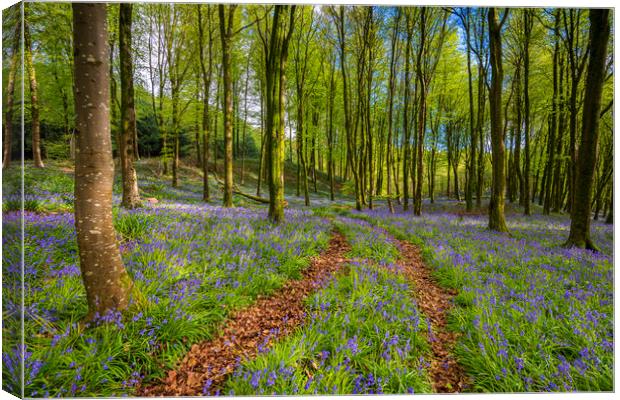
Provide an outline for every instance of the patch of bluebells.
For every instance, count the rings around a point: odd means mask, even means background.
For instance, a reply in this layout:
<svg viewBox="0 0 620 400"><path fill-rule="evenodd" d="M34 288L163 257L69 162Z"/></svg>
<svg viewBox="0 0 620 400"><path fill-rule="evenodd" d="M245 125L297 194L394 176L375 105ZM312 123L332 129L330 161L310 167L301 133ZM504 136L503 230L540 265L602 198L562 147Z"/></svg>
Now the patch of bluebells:
<svg viewBox="0 0 620 400"><path fill-rule="evenodd" d="M335 226L344 233L352 248L351 255L358 258L371 260L385 266L392 265L399 258L399 251L390 235L383 229L374 226L368 222L358 219L341 216L335 219Z"/></svg>
<svg viewBox="0 0 620 400"><path fill-rule="evenodd" d="M160 377L163 372L161 365L171 368L191 344L210 336L230 311L250 303L256 296L278 288L286 279L299 276L309 259L326 245L329 238L329 222L303 211L285 210L285 224L274 226L267 222L266 210L236 208L231 210L202 204L164 203L129 211L119 210L115 217L124 227L119 236L124 263L146 301L143 305L132 304L136 311L125 316L119 313L98 316L86 327L76 322L88 312L80 273L73 214L60 212L51 214L10 212L3 215L3 287L5 323L3 341L3 386L13 392L20 392L20 348L21 273L20 224L24 217L24 302L26 351L29 356L25 361L26 396L110 396L124 394L131 395L139 381ZM145 230L136 225L136 221L147 224Z"/></svg>
<svg viewBox="0 0 620 400"><path fill-rule="evenodd" d="M453 314L455 325L463 334L456 349L460 361L474 378L474 390L494 392L503 391L535 391L612 390L613 352L613 226L593 221L592 236L603 252L599 253L578 249L566 249L561 246L568 236L570 222L567 217L537 215L530 217L507 215L507 222L511 236L494 233L487 230L488 216L457 216L437 210L418 217L400 213L392 215L385 210L353 213L421 246L426 260L433 268L436 276L443 285L457 288L459 292Z"/></svg>
<svg viewBox="0 0 620 400"><path fill-rule="evenodd" d="M367 252L364 247L377 237L386 238L385 233L355 219L339 218L336 224L355 244L350 255L358 260L349 263L349 272L339 277L309 299L307 324L294 335L279 342L254 360L246 362L236 369L224 392L232 390L236 394L256 395L271 394L301 395L306 394L366 394L431 392L427 374L428 362L424 360L429 351L425 336L426 326L411 295L411 289L395 265L385 263L391 244L383 240L383 249ZM375 256L370 260L362 258L369 254Z"/></svg>

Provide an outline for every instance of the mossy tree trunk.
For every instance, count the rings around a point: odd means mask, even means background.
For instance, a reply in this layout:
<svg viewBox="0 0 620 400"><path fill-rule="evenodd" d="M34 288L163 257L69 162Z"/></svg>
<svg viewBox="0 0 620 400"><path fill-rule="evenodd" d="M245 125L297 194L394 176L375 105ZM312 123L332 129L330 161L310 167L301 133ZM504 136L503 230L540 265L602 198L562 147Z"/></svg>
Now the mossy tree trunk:
<svg viewBox="0 0 620 400"><path fill-rule="evenodd" d="M213 66L213 32L212 5L206 5L207 9L208 33L208 63L205 62L205 37L203 17L202 13L203 5L198 5L198 12L199 44L200 67L203 89L202 131L203 135L202 157L203 179L203 201L208 202L210 199L210 193L208 180L209 146L209 140L210 110L209 103Z"/></svg>
<svg viewBox="0 0 620 400"><path fill-rule="evenodd" d="M492 189L489 207L489 229L501 232L508 232L504 216L505 194L505 157L504 130L502 124L502 85L503 79L501 37L501 28L507 17L509 11L506 10L500 23L498 20L496 8L489 8L488 13L488 22L490 49L490 62L492 70L492 77L489 96L490 104L492 163Z"/></svg>
<svg viewBox="0 0 620 400"><path fill-rule="evenodd" d="M532 10L527 9L523 11L524 25L524 89L524 113L525 125L524 129L525 139L525 147L524 151L525 155L523 174L523 197L524 215L531 215L530 205L531 207L530 168L530 147L531 129L530 106L529 86L530 64L530 54L529 50L534 16Z"/></svg>
<svg viewBox="0 0 620 400"><path fill-rule="evenodd" d="M225 152L224 159L225 170L224 189L223 203L225 207L233 207L233 106L233 99L231 51L231 44L233 36L233 32L234 16L237 5L231 4L229 5L218 5L218 9L220 25L220 32L222 55L223 97L224 129Z"/></svg>
<svg viewBox="0 0 620 400"><path fill-rule="evenodd" d="M388 92L388 120L387 143L387 152L386 156L387 172L387 200L389 212L394 214L394 208L392 202L391 187L392 189L391 176L393 162L392 145L394 106L394 99L396 75L397 74L396 67L397 61L396 52L398 40L399 22L400 24L401 13L400 8L398 8L396 18L392 28L390 50L390 70Z"/></svg>
<svg viewBox="0 0 620 400"><path fill-rule="evenodd" d="M28 14L26 11L30 5L24 5L24 44L25 64L28 76L30 90L31 106L30 104L31 118L32 150L34 167L39 168L43 168L44 164L42 160L41 149L41 139L39 109L38 86L33 60L32 47L29 24L27 23L28 19Z"/></svg>
<svg viewBox="0 0 620 400"><path fill-rule="evenodd" d="M21 40L20 36L21 30L21 22L20 18L16 18L12 47L11 48L11 59L7 84L7 89L4 120L3 155L3 162L2 167L7 169L10 165L12 149L12 145L13 125L12 126L15 86L15 80L18 66L20 59L20 44ZM13 8L18 10L19 8Z"/></svg>
<svg viewBox="0 0 620 400"><path fill-rule="evenodd" d="M132 56L132 38L131 34L133 5L129 3L121 3L119 11L119 44L121 91L121 128L119 148L121 164L122 180L122 206L128 209L140 207L140 200L137 177L134 165L136 128L136 118L134 100L133 65Z"/></svg>
<svg viewBox="0 0 620 400"><path fill-rule="evenodd" d="M569 237L564 246L585 248L593 250L597 249L590 236L591 204L594 170L596 165L602 92L605 75L608 42L610 34L609 9L590 9L590 23L589 44L590 48L583 107L581 139L577 157L578 161L576 170L574 200L571 210L571 225Z"/></svg>
<svg viewBox="0 0 620 400"><path fill-rule="evenodd" d="M284 167L285 145L285 114L286 68L289 43L293 30L296 5L275 5L269 37L263 37L266 65L265 74L266 136L267 164L269 188L269 209L268 216L271 221L277 224L284 221ZM287 23L287 13L289 18Z"/></svg>

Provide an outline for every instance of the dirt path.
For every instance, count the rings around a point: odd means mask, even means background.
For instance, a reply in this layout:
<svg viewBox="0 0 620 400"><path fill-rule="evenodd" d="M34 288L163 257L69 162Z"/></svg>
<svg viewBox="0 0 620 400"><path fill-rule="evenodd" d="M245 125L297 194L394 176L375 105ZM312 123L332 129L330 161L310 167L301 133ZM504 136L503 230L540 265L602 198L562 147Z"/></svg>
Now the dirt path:
<svg viewBox="0 0 620 400"><path fill-rule="evenodd" d="M223 332L219 337L198 344L194 344L177 369L169 371L163 381L153 386L143 387L138 390L137 396L190 396L214 394L223 384L228 375L232 372L241 360L253 358L261 351L270 347L274 341L290 333L305 320L304 300L311 294L324 285L348 261L344 254L351 249L344 237L340 233L335 233L329 243L327 250L312 260L310 267L304 270L302 279L288 281L284 286L269 297L259 297L251 307L237 311L223 326Z"/></svg>
<svg viewBox="0 0 620 400"><path fill-rule="evenodd" d="M452 306L450 300L456 295L457 291L441 288L431 276L431 271L425 264L417 247L405 241L398 240L394 241L400 249L402 258L399 263L403 268L403 272L408 279L413 282L416 289L414 295L421 310L430 321L431 327L429 341L432 348L432 357L430 365L430 373L434 391L441 393L452 393L461 392L468 382L461 367L456 361L452 353L458 335L447 330L447 313Z"/></svg>

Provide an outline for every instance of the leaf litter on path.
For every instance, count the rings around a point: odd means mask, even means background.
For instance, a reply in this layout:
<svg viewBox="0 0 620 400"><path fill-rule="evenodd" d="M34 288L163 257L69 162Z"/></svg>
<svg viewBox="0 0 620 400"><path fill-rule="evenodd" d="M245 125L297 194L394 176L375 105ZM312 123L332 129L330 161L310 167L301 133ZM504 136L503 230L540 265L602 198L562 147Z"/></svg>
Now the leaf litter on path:
<svg viewBox="0 0 620 400"><path fill-rule="evenodd" d="M291 280L270 296L259 296L253 306L236 311L223 326L222 334L216 338L193 345L176 370L168 371L162 381L149 386L139 387L137 396L184 396L211 395L217 393L226 379L242 361L253 358L270 347L276 340L289 334L306 320L305 300L308 296L323 286L349 261L344 255L351 249L345 238L339 233L335 232L329 243L327 250L320 255L312 259L310 266L302 272L302 278L298 280Z"/></svg>
<svg viewBox="0 0 620 400"><path fill-rule="evenodd" d="M431 276L431 271L423 261L419 248L403 240L396 240L396 244L400 248L401 256L399 263L405 276L413 283L415 288L414 295L421 310L428 319L431 325L428 338L432 349L432 357L429 370L434 391L441 393L457 393L467 386L467 378L462 368L457 362L452 352L457 340L457 333L447 330L447 315L452 306L451 299L456 295L456 291L440 287Z"/></svg>

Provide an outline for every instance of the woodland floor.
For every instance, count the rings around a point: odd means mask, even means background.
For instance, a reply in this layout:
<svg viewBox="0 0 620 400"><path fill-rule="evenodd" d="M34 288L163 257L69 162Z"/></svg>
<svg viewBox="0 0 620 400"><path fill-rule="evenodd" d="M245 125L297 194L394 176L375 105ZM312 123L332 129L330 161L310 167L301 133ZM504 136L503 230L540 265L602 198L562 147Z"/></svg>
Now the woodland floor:
<svg viewBox="0 0 620 400"><path fill-rule="evenodd" d="M487 231L485 209L466 214L462 202L444 198L423 202L423 217L415 217L401 207L392 215L381 200L374 210L354 211L351 199L339 191L335 202L326 201L326 183L321 181L308 209L293 191L287 193L286 223L276 227L267 222L265 206L235 195L235 209L220 207L221 193L214 189L211 203L201 202L201 178L192 166L182 169L180 186L173 188L149 159L137 164L142 197L158 200L132 212L118 208L120 184L115 183L114 204L115 223L125 265L150 305L138 313L108 315L102 323L84 330L77 322L87 312L78 264L72 208L73 181L70 165L49 163L45 171L26 167L25 213L14 212L22 203L17 193L19 169L7 171L3 177L3 389L19 393L21 277L25 277L25 393L27 397L140 395L145 396L303 394L349 394L473 392L605 391L613 390L613 227L594 220L591 233L601 252L561 248L571 222L566 215L544 216L535 204L533 217L524 217L518 205L506 204L509 236ZM22 215L25 223L24 241L25 271L20 268L22 249L19 231ZM246 193L254 193L252 173L246 171Z"/></svg>

